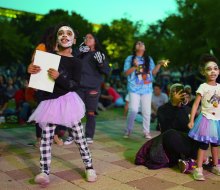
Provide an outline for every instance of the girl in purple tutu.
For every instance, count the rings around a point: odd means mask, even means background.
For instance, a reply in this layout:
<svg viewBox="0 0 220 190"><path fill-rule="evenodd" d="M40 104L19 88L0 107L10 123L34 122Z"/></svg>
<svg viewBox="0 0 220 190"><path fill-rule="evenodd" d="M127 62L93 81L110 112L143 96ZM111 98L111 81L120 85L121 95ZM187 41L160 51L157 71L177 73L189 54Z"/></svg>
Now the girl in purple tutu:
<svg viewBox="0 0 220 190"><path fill-rule="evenodd" d="M191 129L188 135L199 143L199 148L197 158L197 168L194 170L193 175L194 179L202 181L205 180L203 172L202 164L206 157L206 151L211 143L211 150L213 161L213 166L211 170L215 175L220 175L220 166L218 163L218 147L220 144L220 84L216 83L216 80L219 74L219 70L218 63L217 59L213 56L206 54L201 57L201 71L202 75L206 77L206 82L200 85L196 93L196 98L193 105L191 113L190 120L188 127ZM196 119L194 124L194 119L201 100L201 112Z"/></svg>
<svg viewBox="0 0 220 190"><path fill-rule="evenodd" d="M51 157L51 146L53 141L54 133L55 129L57 125L62 125L70 128L75 142L79 149L81 156L86 168L86 173L87 181L91 182L96 181L97 176L95 171L93 168L91 155L85 138L84 136L83 127L80 120L84 117L85 111L85 107L83 102L78 95L74 92L78 87L80 80L81 72L81 68L82 64L80 60L72 56L72 45L75 44L75 34L72 28L65 25L61 25L56 31L56 40L58 44L58 51L55 53L61 56L60 64L58 70L53 69L49 69L48 72L49 77L53 79L55 82L53 93L43 92L41 102L32 115L30 116L29 121L34 121L39 124L42 129L42 133L40 149L40 155L41 153L40 161L41 173L35 177L35 182L43 186L49 184L49 180ZM36 74L40 71L40 67L33 65Z"/></svg>

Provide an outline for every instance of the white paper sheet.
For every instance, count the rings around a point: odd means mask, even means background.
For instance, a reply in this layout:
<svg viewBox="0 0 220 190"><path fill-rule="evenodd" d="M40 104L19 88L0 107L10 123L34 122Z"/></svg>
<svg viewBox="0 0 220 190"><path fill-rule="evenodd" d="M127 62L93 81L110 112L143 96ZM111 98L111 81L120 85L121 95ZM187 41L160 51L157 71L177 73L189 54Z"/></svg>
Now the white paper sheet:
<svg viewBox="0 0 220 190"><path fill-rule="evenodd" d="M52 69L58 70L59 65L61 56L45 52L37 50L36 51L34 58L34 65L36 65L40 66L41 70L39 73L35 74L31 74L30 80L29 83L29 87L44 91L53 92L55 81L49 77L48 72L47 72L49 68L54 68Z"/></svg>

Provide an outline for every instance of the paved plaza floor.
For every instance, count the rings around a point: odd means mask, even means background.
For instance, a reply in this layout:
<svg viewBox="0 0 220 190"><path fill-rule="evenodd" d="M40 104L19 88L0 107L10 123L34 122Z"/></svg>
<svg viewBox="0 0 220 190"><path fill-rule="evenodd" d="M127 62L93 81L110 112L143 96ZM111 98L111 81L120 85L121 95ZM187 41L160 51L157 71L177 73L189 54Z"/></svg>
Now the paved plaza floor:
<svg viewBox="0 0 220 190"><path fill-rule="evenodd" d="M123 139L123 129L125 125L125 120L121 119L117 119L112 121L97 122L97 128L94 143L89 146L91 150L96 171L98 175L98 180L94 183L89 183L85 181L84 166L80 157L78 150L74 144L66 146L58 146L54 144L52 150L53 157L51 167L51 184L45 189L58 190L161 190L165 189L170 190L190 190L194 189L203 190L220 190L220 177L205 170L206 181L202 182L194 181L190 174L181 174L177 168L167 168L156 170L150 170L143 166L137 166L133 164L134 160L135 154L142 144L146 141L141 132L141 125L136 123L134 131L130 139ZM34 183L34 176L39 173L39 150L32 146L28 146L28 143L33 142L35 138L35 130L34 126L25 126L17 128L0 129L0 190L28 190L41 189L38 185ZM152 130L152 135L155 136L159 134L157 131Z"/></svg>

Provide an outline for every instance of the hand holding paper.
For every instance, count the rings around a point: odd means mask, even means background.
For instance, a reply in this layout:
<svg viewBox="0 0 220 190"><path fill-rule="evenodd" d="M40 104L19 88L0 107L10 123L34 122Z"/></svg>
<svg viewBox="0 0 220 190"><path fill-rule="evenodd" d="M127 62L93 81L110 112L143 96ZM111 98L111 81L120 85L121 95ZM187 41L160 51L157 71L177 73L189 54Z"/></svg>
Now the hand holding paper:
<svg viewBox="0 0 220 190"><path fill-rule="evenodd" d="M41 68L37 65L33 65L33 63L31 63L28 67L28 73L33 74L38 74L36 73L40 72Z"/></svg>
<svg viewBox="0 0 220 190"><path fill-rule="evenodd" d="M48 71L48 75L53 79L55 80L56 79L59 77L59 72L56 70L52 68L51 67Z"/></svg>
<svg viewBox="0 0 220 190"><path fill-rule="evenodd" d="M48 73L49 69L53 69L57 71L59 66L61 56L54 54L49 53L37 50L36 49L36 54L35 54L33 66L34 65L41 67L39 72L35 74L31 74L30 80L29 83L29 87L30 87L41 90L51 92L53 92L55 82L53 77L58 77L59 75L57 76L57 72L55 75L53 71L52 74L51 79Z"/></svg>

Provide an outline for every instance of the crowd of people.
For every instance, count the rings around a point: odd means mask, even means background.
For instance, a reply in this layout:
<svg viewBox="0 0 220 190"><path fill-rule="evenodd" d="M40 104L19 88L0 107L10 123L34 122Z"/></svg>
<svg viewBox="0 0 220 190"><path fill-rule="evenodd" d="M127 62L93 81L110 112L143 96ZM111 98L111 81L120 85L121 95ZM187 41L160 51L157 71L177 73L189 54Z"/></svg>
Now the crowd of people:
<svg viewBox="0 0 220 190"><path fill-rule="evenodd" d="M50 78L56 82L52 93L27 87L29 75L25 72L33 75L41 72L41 67L33 64L35 52L27 69L21 63L16 67L8 68L0 67L0 122L7 122L11 116L15 116L19 124L30 122L36 122L36 136L38 145L40 149L40 163L41 173L35 177L35 182L43 186L49 185L50 180L51 146L53 141L59 145L68 145L75 142L79 149L81 157L86 169L86 181L93 182L97 180L96 172L93 167L91 155L88 145L95 140L96 116L98 110L105 110L114 107L124 107L124 115L127 119L123 137L127 139L131 138L135 121L139 115L143 128L143 137L149 140L141 147L136 156L135 163L139 165L144 165L153 169L169 167L179 163L182 173L192 169L194 180L205 180L203 173L203 165L207 160L205 153L210 143L212 156L211 171L220 176L220 166L218 162L218 147L220 143L220 111L219 107L220 101L220 88L218 83L219 70L218 61L213 55L203 55L200 61L201 71L200 79L195 81L195 74L190 66L186 68L187 72L176 68L172 70L168 66L170 60L160 60L156 63L146 50L146 45L141 41L135 42L131 53L125 60L122 74L110 76L111 71L108 59L97 38L94 33L87 33L79 48L73 49L77 39L74 29L66 24L62 24L55 27L48 28L35 50L39 50L59 55L61 58L58 70L51 68L47 71ZM162 133L153 139L150 131L150 123L157 121L157 129ZM67 128L68 136L64 142L59 137L61 130L64 134ZM86 118L85 129L81 122L82 117ZM206 81L201 85L201 80ZM14 107L9 104L14 102Z"/></svg>
<svg viewBox="0 0 220 190"><path fill-rule="evenodd" d="M14 118L14 121L19 123L20 124L24 124L27 120L31 112L31 111L35 106L35 90L28 88L28 83L27 79L26 68L21 64L17 65L19 66L7 67L1 67L0 70L0 116L4 122L11 121L10 118ZM15 117L10 117L13 116Z"/></svg>

